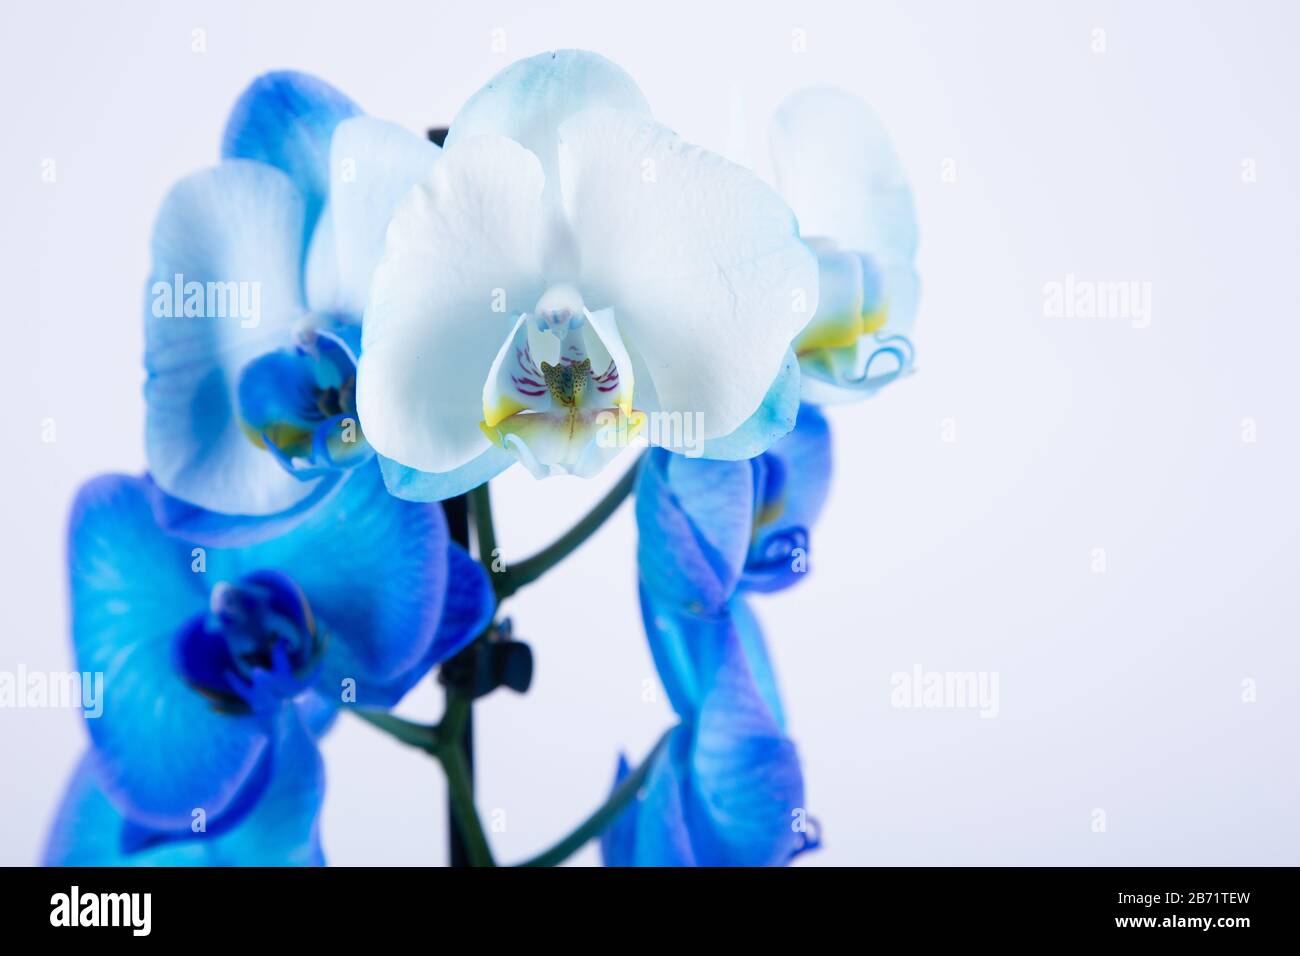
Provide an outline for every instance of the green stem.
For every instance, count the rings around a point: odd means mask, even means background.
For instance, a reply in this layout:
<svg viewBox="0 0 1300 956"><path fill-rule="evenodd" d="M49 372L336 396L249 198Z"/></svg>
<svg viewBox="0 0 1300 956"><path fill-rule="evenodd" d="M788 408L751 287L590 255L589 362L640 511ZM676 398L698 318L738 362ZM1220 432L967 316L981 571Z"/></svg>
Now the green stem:
<svg viewBox="0 0 1300 956"><path fill-rule="evenodd" d="M461 741L470 714L471 698L459 693L449 693L444 716L437 726L419 725L382 711L353 710L362 719L400 741L437 757L448 781L449 800L472 866L495 866L492 853L475 806L470 768ZM506 571L491 575L498 600L502 600L543 575L584 543L613 514L632 491L642 458L638 458L604 497L568 531L549 546ZM556 845L521 866L556 866L606 829L642 788L654 761L668 739L667 731L641 765L623 780L601 807ZM491 573L496 541L487 482L469 492L480 561Z"/></svg>
<svg viewBox="0 0 1300 956"><path fill-rule="evenodd" d="M485 482L469 492L470 508L475 525L478 557L481 564L491 575L497 546L490 499L489 484Z"/></svg>
<svg viewBox="0 0 1300 956"><path fill-rule="evenodd" d="M566 860L590 840L599 836L619 815L635 797L644 784L660 752L666 747L672 727L661 736L649 754L635 770L621 781L606 801L574 830L551 848L518 865L524 867L549 867L558 865Z"/></svg>
<svg viewBox="0 0 1300 956"><path fill-rule="evenodd" d="M351 709L353 714L403 743L436 756L440 743L440 728L412 722L383 711L359 709Z"/></svg>
<svg viewBox="0 0 1300 956"><path fill-rule="evenodd" d="M495 865L489 845L474 803L468 764L463 750L457 741L440 749L437 754L444 770L448 786L449 800L464 842L470 865L476 867L491 867Z"/></svg>
<svg viewBox="0 0 1300 956"><path fill-rule="evenodd" d="M534 555L512 566L502 574L494 576L498 600L502 600L539 578L580 546L615 512L632 490L641 461L640 456L614 486L585 516L553 543Z"/></svg>
<svg viewBox="0 0 1300 956"><path fill-rule="evenodd" d="M351 712L373 726L400 741L436 757L442 766L447 779L449 800L473 866L495 866L490 848L474 803L468 764L460 742L469 713L470 699L462 694L449 694L446 712L438 726L418 724L382 711L355 709Z"/></svg>
<svg viewBox="0 0 1300 956"><path fill-rule="evenodd" d="M463 742L466 723L470 717L472 702L469 696L449 690L446 709L438 727L440 745L435 753L442 766L447 780L449 800L471 866L495 866L494 860L474 802L472 776Z"/></svg>
<svg viewBox="0 0 1300 956"><path fill-rule="evenodd" d="M449 687L446 708L437 729L441 744L449 746L455 742L459 742L463 734L465 725L470 713L471 699L465 694L454 692Z"/></svg>

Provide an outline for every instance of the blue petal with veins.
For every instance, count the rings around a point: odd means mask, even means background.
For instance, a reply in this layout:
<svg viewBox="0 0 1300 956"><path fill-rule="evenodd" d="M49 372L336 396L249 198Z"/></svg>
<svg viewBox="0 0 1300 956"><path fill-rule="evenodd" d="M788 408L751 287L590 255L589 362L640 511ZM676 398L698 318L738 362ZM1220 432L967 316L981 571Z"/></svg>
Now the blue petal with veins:
<svg viewBox="0 0 1300 956"><path fill-rule="evenodd" d="M240 818L275 781L265 777L278 722L287 710L301 711L313 733L322 732L349 685L358 691L358 701L375 700L398 684L406 688L485 625L494 605L490 586L462 553L451 559L443 509L392 498L373 464L356 469L334 494L282 536L237 548L202 547L167 533L156 520L161 492L147 479L108 475L86 484L75 503L69 533L73 642L79 669L103 672L112 697L100 718L89 720L96 788L134 828L169 834L187 827L196 807L212 821Z"/></svg>

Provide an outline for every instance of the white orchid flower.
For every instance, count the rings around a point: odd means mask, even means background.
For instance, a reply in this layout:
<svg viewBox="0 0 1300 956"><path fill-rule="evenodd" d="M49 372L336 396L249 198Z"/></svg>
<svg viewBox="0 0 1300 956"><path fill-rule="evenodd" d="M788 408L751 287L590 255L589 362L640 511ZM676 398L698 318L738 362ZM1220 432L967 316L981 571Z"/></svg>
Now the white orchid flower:
<svg viewBox="0 0 1300 956"><path fill-rule="evenodd" d="M634 438L708 458L743 458L759 453L792 428L798 405L798 368L790 345L814 314L817 301L817 259L800 241L793 213L777 194L746 169L688 143L652 119L640 91L622 70L595 54L564 50L516 62L471 98L453 122L439 164L403 199L388 230L385 254L374 275L364 319L356 401L361 419L394 494L430 501L465 492L519 459L534 475L593 475Z"/></svg>

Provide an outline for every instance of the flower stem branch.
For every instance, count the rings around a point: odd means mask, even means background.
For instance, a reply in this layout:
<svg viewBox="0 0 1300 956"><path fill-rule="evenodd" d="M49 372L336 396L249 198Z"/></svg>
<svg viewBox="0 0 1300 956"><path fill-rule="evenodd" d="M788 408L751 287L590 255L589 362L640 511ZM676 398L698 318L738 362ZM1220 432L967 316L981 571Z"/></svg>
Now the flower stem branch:
<svg viewBox="0 0 1300 956"><path fill-rule="evenodd" d="M490 867L495 865L485 833L474 802L473 791L468 762L463 748L457 738L452 738L454 742L439 748L437 755L443 767L448 785L448 794L452 812L464 842L469 864L475 867Z"/></svg>
<svg viewBox="0 0 1300 956"><path fill-rule="evenodd" d="M351 709L353 714L403 743L436 756L440 743L439 727L412 722L383 711L360 709Z"/></svg>
<svg viewBox="0 0 1300 956"><path fill-rule="evenodd" d="M518 865L522 867L552 867L564 862L590 840L601 835L631 802L644 784L659 754L666 746L673 728L669 728L660 738L654 747L637 768L620 782L605 802L575 829L551 848Z"/></svg>
<svg viewBox="0 0 1300 956"><path fill-rule="evenodd" d="M459 741L463 733L470 714L471 700L467 695L449 690L447 696L447 704L442 718L437 726L440 747L447 747L454 741Z"/></svg>
<svg viewBox="0 0 1300 956"><path fill-rule="evenodd" d="M437 726L421 725L378 710L353 710L362 719L396 739L436 757L444 770L454 823L471 866L495 866L495 862L474 802L472 770L464 743L471 719L471 697L448 688L446 710ZM642 459L638 458L603 498L567 532L543 550L503 572L491 574L498 602L533 582L583 544L613 514L632 491ZM626 807L643 785L655 758L669 738L666 732L642 764L619 784L604 804L558 844L520 865L524 866L554 866L565 861L588 841L600 835ZM488 484L484 483L464 496L475 527L478 559L490 573L495 559L496 541Z"/></svg>
<svg viewBox="0 0 1300 956"><path fill-rule="evenodd" d="M483 567L491 574L497 546L490 499L489 483L485 482L469 492L471 514L474 522L478 557Z"/></svg>
<svg viewBox="0 0 1300 956"><path fill-rule="evenodd" d="M468 762L462 742L466 724L470 715L470 699L462 694L449 692L447 708L441 721L434 726L415 723L382 711L359 709L352 710L358 717L397 740L434 756L442 766L447 780L449 801L455 823L464 841L470 866L495 866L494 859L474 803L472 780Z"/></svg>
<svg viewBox="0 0 1300 956"><path fill-rule="evenodd" d="M583 544L618 508L633 489L642 458L640 456L628 469L613 488L579 521L552 544L500 574L493 575L498 600L502 600L536 580Z"/></svg>
<svg viewBox="0 0 1300 956"><path fill-rule="evenodd" d="M472 698L448 683L445 687L444 715L440 725L439 750L435 752L448 783L448 836L449 864L453 867L473 866L476 859L482 861L484 850L479 844L470 849L471 835L476 828L482 836L473 801L474 782ZM451 540L467 550L470 546L471 494L466 493L443 501ZM472 645L460 652L471 656L475 653Z"/></svg>

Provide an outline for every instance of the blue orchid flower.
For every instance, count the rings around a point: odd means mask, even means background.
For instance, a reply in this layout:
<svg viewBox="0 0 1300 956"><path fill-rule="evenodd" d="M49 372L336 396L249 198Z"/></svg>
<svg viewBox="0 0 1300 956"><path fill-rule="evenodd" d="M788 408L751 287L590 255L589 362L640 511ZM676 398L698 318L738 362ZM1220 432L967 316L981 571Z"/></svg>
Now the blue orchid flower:
<svg viewBox="0 0 1300 956"><path fill-rule="evenodd" d="M779 191L797 214L802 235L817 256L821 291L816 314L794 343L800 362L803 400L824 404L868 397L913 369L914 352L911 337L920 289L914 265L917 243L917 225L912 195L905 173L878 118L861 100L836 89L812 89L793 95L776 111L769 137Z"/></svg>
<svg viewBox="0 0 1300 956"><path fill-rule="evenodd" d="M643 587L641 596L643 616L656 664L681 722L660 752L638 797L601 836L602 859L607 866L782 866L817 843L804 807L804 785L796 748L785 734L780 702L761 632L744 601L736 597L719 617L699 617L662 606ZM621 756L615 786L628 774L628 765Z"/></svg>
<svg viewBox="0 0 1300 956"><path fill-rule="evenodd" d="M742 596L745 591L775 591L797 582L808 566L808 532L824 504L832 465L827 421L815 406L803 405L793 431L761 455L746 461L709 461L651 450L638 475L636 498L642 615L656 667L680 723L657 758L638 800L604 835L601 846L608 865L781 865L815 844L803 804L803 781L795 747L786 735L783 710L761 630ZM622 759L616 784L628 771Z"/></svg>
<svg viewBox="0 0 1300 956"><path fill-rule="evenodd" d="M558 473L591 476L635 440L714 458L739 459L761 452L792 427L798 403L798 365L790 346L817 308L816 259L799 240L793 214L778 195L747 170L683 141L654 119L631 77L592 52L561 51L528 58L507 68L470 99L452 122L443 155L431 175L409 194L395 214L364 318L356 397L369 441L381 457L390 491L417 500L436 500L466 491L518 460L538 478Z"/></svg>
<svg viewBox="0 0 1300 956"><path fill-rule="evenodd" d="M183 179L166 196L155 226L145 308L146 356L146 446L153 481L180 503L165 510L171 528L218 545L258 533L253 520L233 523L210 519L211 514L298 519L336 487L342 475L374 457L357 415L355 395L361 317L389 218L403 194L435 165L440 149L401 127L366 116L344 95L318 79L300 73L276 72L261 77L238 99L225 130L221 164ZM284 520L262 530L264 536L283 529Z"/></svg>
<svg viewBox="0 0 1300 956"><path fill-rule="evenodd" d="M745 461L713 461L652 450L641 468L636 489L639 567L644 586L660 601L693 615L721 615L737 591L776 591L796 583L809 568L809 531L825 503L831 471L831 441L827 420L814 405L801 405L793 431L763 454Z"/></svg>
<svg viewBox="0 0 1300 956"><path fill-rule="evenodd" d="M69 536L73 644L79 670L104 673L105 703L101 717L86 720L93 746L77 770L50 839L49 862L319 862L316 824L323 782L314 742L343 703L391 707L429 668L465 647L489 622L495 605L486 572L449 538L441 508L400 501L388 495L374 465L355 471L333 495L282 536L240 548L204 548L163 531L156 519L161 492L150 479L107 475L84 485L73 508Z"/></svg>

